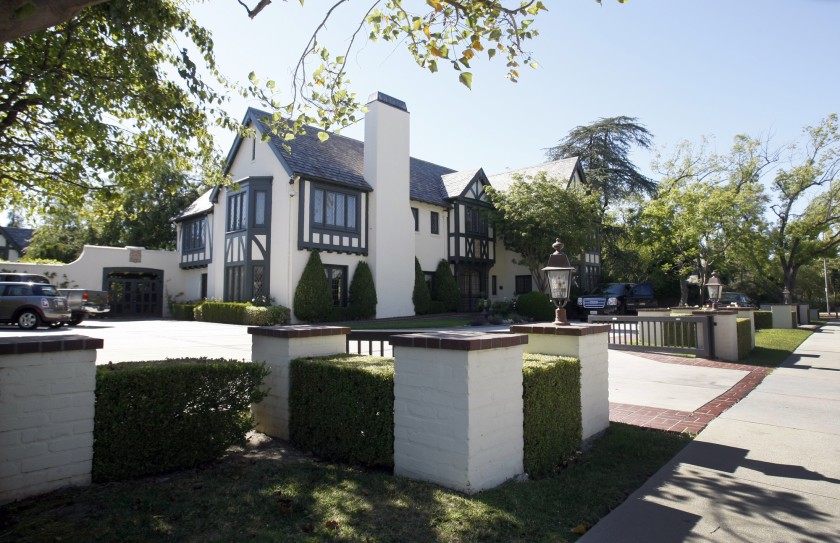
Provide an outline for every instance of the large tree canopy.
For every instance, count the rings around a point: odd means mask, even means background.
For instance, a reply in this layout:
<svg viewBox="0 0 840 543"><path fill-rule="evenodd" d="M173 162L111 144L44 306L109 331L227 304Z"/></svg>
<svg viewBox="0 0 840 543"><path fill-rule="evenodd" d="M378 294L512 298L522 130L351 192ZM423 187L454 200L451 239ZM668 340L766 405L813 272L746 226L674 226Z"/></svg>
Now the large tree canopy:
<svg viewBox="0 0 840 543"><path fill-rule="evenodd" d="M579 157L586 176L587 183L599 195L602 217L611 204L618 203L633 194L654 195L656 188L656 183L642 174L629 158L629 154L634 146L648 149L652 142L652 134L633 117L619 116L618 117L602 118L588 125L579 126L570 131L566 137L555 146L546 150L547 157L551 160L557 160L569 157Z"/></svg>
<svg viewBox="0 0 840 543"><path fill-rule="evenodd" d="M1 46L0 55L0 202L2 206L49 212L56 202L77 207L86 200L94 199L107 203L122 189L149 185L158 163L174 164L180 169L190 169L197 163L208 165L207 171L219 171L208 126L221 100L219 93L201 78L188 50L176 48L176 40L190 40L211 73L215 72L210 35L193 21L179 2L168 0L116 0L86 9L70 21Z"/></svg>
<svg viewBox="0 0 840 543"><path fill-rule="evenodd" d="M577 186L566 187L566 183L550 178L543 173L532 179L522 179L515 182L505 191L498 191L488 186L487 193L495 208L492 214L494 231L502 240L507 248L518 253L521 257L516 263L528 267L539 290L545 291L547 286L545 276L540 270L544 267L552 246L558 237L565 245L565 252L573 260L592 248L596 237L597 215L597 204L594 198Z"/></svg>

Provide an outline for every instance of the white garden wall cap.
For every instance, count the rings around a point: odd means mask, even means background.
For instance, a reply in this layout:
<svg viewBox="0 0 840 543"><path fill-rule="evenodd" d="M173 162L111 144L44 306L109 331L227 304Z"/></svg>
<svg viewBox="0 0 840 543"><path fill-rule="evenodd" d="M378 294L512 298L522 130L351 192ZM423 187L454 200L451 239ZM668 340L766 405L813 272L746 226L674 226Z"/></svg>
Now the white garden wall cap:
<svg viewBox="0 0 840 543"><path fill-rule="evenodd" d="M712 309L704 310L700 310L692 311L692 315L698 316L711 315L733 315L737 314L737 311L733 309L722 309L710 310Z"/></svg>
<svg viewBox="0 0 840 543"><path fill-rule="evenodd" d="M275 326L249 327L247 331L250 335L284 338L301 338L340 335L346 335L350 333L350 327L307 325L293 325L289 326Z"/></svg>
<svg viewBox="0 0 840 543"><path fill-rule="evenodd" d="M391 336L390 341L393 347L411 347L433 349L468 351L487 350L511 347L528 344L528 335L501 333L459 332L431 332L429 333L421 333Z"/></svg>
<svg viewBox="0 0 840 543"><path fill-rule="evenodd" d="M538 324L515 325L510 327L511 333L524 334L566 335L567 336L583 336L609 332L611 327L610 324L593 324L565 325L559 326L552 323L536 323Z"/></svg>
<svg viewBox="0 0 840 543"><path fill-rule="evenodd" d="M0 338L0 355L15 355L37 353L88 350L101 349L104 344L103 339L77 335L69 335L58 338L24 337L17 336Z"/></svg>

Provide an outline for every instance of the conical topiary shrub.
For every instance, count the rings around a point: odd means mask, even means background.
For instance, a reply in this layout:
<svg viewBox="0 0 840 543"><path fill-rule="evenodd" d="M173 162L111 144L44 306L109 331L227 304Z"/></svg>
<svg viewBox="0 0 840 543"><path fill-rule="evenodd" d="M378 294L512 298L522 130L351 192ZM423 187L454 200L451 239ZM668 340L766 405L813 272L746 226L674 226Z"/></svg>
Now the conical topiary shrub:
<svg viewBox="0 0 840 543"><path fill-rule="evenodd" d="M452 273L449 263L445 260L441 259L435 271L435 279L433 285L432 299L436 301L441 302L447 311L457 311L460 294L455 277Z"/></svg>
<svg viewBox="0 0 840 543"><path fill-rule="evenodd" d="M312 251L294 294L294 314L300 320L306 322L323 322L329 319L334 306L331 288L318 251Z"/></svg>
<svg viewBox="0 0 840 543"><path fill-rule="evenodd" d="M376 313L376 306L378 302L372 273L367 263L362 260L356 267L349 289L349 307L350 317L354 319L365 319L374 318Z"/></svg>
<svg viewBox="0 0 840 543"><path fill-rule="evenodd" d="M431 301L431 295L427 284L425 280L425 276L417 258L415 258L415 278L412 298L416 315L423 315L429 313Z"/></svg>

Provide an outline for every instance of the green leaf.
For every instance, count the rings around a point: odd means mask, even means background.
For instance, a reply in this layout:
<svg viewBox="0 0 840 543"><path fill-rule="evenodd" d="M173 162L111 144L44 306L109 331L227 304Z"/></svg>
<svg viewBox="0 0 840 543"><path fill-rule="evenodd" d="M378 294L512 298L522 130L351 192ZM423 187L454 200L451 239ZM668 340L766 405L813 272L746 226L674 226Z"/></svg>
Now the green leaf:
<svg viewBox="0 0 840 543"><path fill-rule="evenodd" d="M471 89L473 74L469 72L462 72L459 76L459 81L463 84L468 88Z"/></svg>
<svg viewBox="0 0 840 543"><path fill-rule="evenodd" d="M326 142L329 138L329 134L323 131L319 131L317 135L318 139L322 142Z"/></svg>

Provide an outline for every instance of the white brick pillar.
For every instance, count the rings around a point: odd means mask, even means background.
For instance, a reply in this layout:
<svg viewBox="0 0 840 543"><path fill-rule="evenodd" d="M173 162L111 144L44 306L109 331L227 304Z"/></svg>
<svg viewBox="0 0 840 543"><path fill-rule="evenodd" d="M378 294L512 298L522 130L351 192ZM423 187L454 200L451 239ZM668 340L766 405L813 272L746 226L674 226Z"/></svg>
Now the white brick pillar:
<svg viewBox="0 0 840 543"><path fill-rule="evenodd" d="M523 345L529 340L525 335L442 332L391 336L395 356L394 403L394 474L429 481L466 493L472 493L494 487L524 473L523 394Z"/></svg>
<svg viewBox="0 0 840 543"><path fill-rule="evenodd" d="M346 352L346 336L351 330L345 327L296 325L298 326L249 327L247 332L252 335L252 362L266 362L271 372L262 385L269 390L269 394L262 402L252 405L252 412L255 418L257 430L270 436L282 439L289 439L289 370L291 361L300 357L324 356Z"/></svg>
<svg viewBox="0 0 840 543"><path fill-rule="evenodd" d="M35 337L7 337L0 339L0 504L36 495L67 486L86 485L91 483L95 394L96 350L103 347L103 340L72 335L46 339Z"/></svg>
<svg viewBox="0 0 840 543"><path fill-rule="evenodd" d="M810 305L808 304L797 304L797 311L798 323L801 325L806 325L810 323L810 313L809 315Z"/></svg>
<svg viewBox="0 0 840 543"><path fill-rule="evenodd" d="M714 311L699 311L694 314L699 315L707 315L711 314L713 318L713 325L712 329L714 350L713 356L717 359L732 362L738 361L738 349L737 322L738 312L730 310L716 310Z"/></svg>
<svg viewBox="0 0 840 543"><path fill-rule="evenodd" d="M775 329L791 329L795 328L796 318L796 306L789 304L776 304L771 306L772 316L772 327Z"/></svg>
<svg viewBox="0 0 840 543"><path fill-rule="evenodd" d="M559 326L549 323L511 326L511 333L528 334L528 341L524 352L574 357L580 359L581 373L581 411L584 443L592 440L609 427L608 336L610 324L571 325Z"/></svg>

